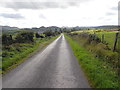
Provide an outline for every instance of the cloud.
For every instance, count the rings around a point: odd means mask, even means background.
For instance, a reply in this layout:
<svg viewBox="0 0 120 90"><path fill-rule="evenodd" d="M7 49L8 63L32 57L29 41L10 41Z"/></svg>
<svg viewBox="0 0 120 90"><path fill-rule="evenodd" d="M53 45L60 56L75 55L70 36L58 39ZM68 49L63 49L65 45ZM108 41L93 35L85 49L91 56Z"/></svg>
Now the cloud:
<svg viewBox="0 0 120 90"><path fill-rule="evenodd" d="M104 17L99 17L98 20L104 20L106 18Z"/></svg>
<svg viewBox="0 0 120 90"><path fill-rule="evenodd" d="M115 13L109 12L105 14L108 16L115 15L117 14Z"/></svg>
<svg viewBox="0 0 120 90"><path fill-rule="evenodd" d="M79 3L83 3L89 1L91 0L44 0L46 1L40 0L36 0L38 1L34 0L36 1L30 0L29 2L25 0L24 1L22 0L23 1L17 0L15 2L15 0L12 2L2 2L1 1L0 6L8 8L17 9L15 10L22 9L40 9L55 8L65 8L73 6L77 6L81 4Z"/></svg>
<svg viewBox="0 0 120 90"><path fill-rule="evenodd" d="M9 18L16 19L20 19L25 18L19 14L12 14L4 13L0 13L0 17L1 16L5 18Z"/></svg>
<svg viewBox="0 0 120 90"><path fill-rule="evenodd" d="M113 7L110 9L115 10L120 10L120 4L118 4L118 7Z"/></svg>
<svg viewBox="0 0 120 90"><path fill-rule="evenodd" d="M43 19L47 19L46 18L43 14L40 14L39 17Z"/></svg>
<svg viewBox="0 0 120 90"><path fill-rule="evenodd" d="M110 9L114 10L118 10L118 7L113 7Z"/></svg>

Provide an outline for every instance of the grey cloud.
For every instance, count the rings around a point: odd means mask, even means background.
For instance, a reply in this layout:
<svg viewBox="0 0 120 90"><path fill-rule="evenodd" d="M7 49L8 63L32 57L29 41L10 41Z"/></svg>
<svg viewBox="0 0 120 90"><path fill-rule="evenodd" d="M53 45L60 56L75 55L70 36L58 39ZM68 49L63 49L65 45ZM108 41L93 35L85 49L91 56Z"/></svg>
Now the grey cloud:
<svg viewBox="0 0 120 90"><path fill-rule="evenodd" d="M17 2L14 1L15 2L2 2L1 1L0 6L8 8L17 9L40 9L55 8L65 8L73 6L77 6L81 4L79 3L83 3L89 1L91 0L47 0L45 1L41 0L37 0L37 2L35 2L36 0L35 1L31 0L33 1L30 0L30 2L26 1L27 0L21 1L18 2L19 1L17 0Z"/></svg>
<svg viewBox="0 0 120 90"><path fill-rule="evenodd" d="M118 6L110 8L113 10L120 10L120 4L118 4Z"/></svg>
<svg viewBox="0 0 120 90"><path fill-rule="evenodd" d="M99 17L98 20L102 20L106 18L103 17Z"/></svg>
<svg viewBox="0 0 120 90"><path fill-rule="evenodd" d="M25 18L19 14L11 14L5 13L1 13L0 16L4 17L5 18L9 18L16 19L20 19Z"/></svg>
<svg viewBox="0 0 120 90"><path fill-rule="evenodd" d="M107 13L105 14L109 16L112 15L116 15L116 13L109 12Z"/></svg>
<svg viewBox="0 0 120 90"><path fill-rule="evenodd" d="M113 7L110 9L114 10L118 10L118 7Z"/></svg>
<svg viewBox="0 0 120 90"><path fill-rule="evenodd" d="M39 17L43 19L47 19L46 18L43 14L40 14Z"/></svg>
<svg viewBox="0 0 120 90"><path fill-rule="evenodd" d="M109 17L105 18L107 17L99 17L98 20L103 21L110 21L113 20Z"/></svg>

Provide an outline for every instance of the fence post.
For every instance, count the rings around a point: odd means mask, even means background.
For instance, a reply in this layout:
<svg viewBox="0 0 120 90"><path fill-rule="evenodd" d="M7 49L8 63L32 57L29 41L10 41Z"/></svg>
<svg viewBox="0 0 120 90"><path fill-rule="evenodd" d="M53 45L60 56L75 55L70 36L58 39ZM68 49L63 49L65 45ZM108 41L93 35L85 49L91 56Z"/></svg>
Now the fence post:
<svg viewBox="0 0 120 90"><path fill-rule="evenodd" d="M114 44L113 49L114 52L116 49L116 47L118 39L118 34L120 33L116 33Z"/></svg>
<svg viewBox="0 0 120 90"><path fill-rule="evenodd" d="M104 34L102 34L102 43L104 43Z"/></svg>

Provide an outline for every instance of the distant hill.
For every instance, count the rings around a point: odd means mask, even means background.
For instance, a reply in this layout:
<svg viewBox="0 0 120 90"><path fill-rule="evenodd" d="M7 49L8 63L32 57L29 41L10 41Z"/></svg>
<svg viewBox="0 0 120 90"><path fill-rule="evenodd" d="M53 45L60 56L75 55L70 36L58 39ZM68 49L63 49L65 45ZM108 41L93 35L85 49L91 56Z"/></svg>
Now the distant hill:
<svg viewBox="0 0 120 90"><path fill-rule="evenodd" d="M0 26L1 29L4 30L13 30L20 29L18 27L14 27L6 26Z"/></svg>
<svg viewBox="0 0 120 90"><path fill-rule="evenodd" d="M42 26L38 28L37 27L29 28L22 28L7 26L0 26L0 30L1 28L3 32L11 32L9 33L14 32L19 32L27 30L28 31L32 31L40 33L39 34L44 32L45 31L49 30L52 31L72 31L83 30L96 29L109 29L120 28L120 25L119 27L116 25L105 25L103 26L91 26L87 27L89 26L83 27L78 26L74 27L61 27L61 28L56 26L52 26L46 27Z"/></svg>
<svg viewBox="0 0 120 90"><path fill-rule="evenodd" d="M105 26L100 26L94 27L92 28L101 29L109 29L120 28L120 26L116 25L107 25Z"/></svg>

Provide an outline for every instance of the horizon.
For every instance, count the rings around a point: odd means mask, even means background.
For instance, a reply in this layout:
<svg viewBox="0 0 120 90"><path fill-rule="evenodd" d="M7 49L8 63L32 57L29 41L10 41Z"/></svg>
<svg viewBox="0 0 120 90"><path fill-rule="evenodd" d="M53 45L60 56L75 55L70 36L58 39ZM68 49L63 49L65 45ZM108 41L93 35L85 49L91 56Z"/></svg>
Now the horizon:
<svg viewBox="0 0 120 90"><path fill-rule="evenodd" d="M44 28L49 27L54 27L63 28L67 28L68 27L68 28L81 27L91 27L89 28L94 27L100 27L109 26L107 27L112 26L120 26L118 25L104 25L92 26L73 26L75 27L63 26L62 27L56 26L46 26L34 27L26 27L22 28L14 26L4 25L0 25L0 27L5 27L3 26L8 27L15 27L21 29L27 28L32 29L33 28L37 28L46 27Z"/></svg>

